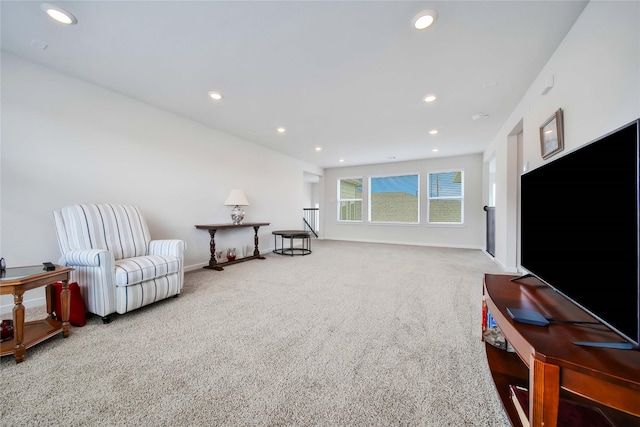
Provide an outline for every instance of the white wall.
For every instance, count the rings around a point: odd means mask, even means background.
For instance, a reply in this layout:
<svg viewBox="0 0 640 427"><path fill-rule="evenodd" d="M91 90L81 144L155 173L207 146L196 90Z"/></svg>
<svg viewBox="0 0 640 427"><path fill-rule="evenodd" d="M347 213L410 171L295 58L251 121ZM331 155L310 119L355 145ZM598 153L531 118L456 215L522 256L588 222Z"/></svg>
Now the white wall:
<svg viewBox="0 0 640 427"><path fill-rule="evenodd" d="M359 166L326 169L324 179L324 202L321 206L321 213L324 237L329 239L421 245L426 246L458 247L484 249L484 225L485 219L482 201L482 176L483 163L481 154L473 155ZM337 222L337 183L340 178L363 177L364 188L363 194L367 193L368 177L379 175L408 174L420 173L420 197L421 225L394 225L370 224L367 220L367 201L365 196L363 201L364 219L361 223ZM427 225L425 219L426 208L426 181L427 173L448 170L463 170L465 187L464 222L463 226Z"/></svg>
<svg viewBox="0 0 640 427"><path fill-rule="evenodd" d="M196 269L208 261L208 234L194 229L193 224L228 222L228 208L222 205L229 188L244 188L250 201L246 221L271 221L271 226L260 230L261 250L272 247L272 229L299 227L302 209L309 201L309 187L305 191L304 172L324 175L318 168L136 101L3 53L2 62L0 212L0 254L12 265L25 265L57 260L59 255L51 212L73 202L136 203L146 215L154 238L177 237L187 240L186 265ZM565 153L640 116L640 2L591 1L563 42L484 153L484 161L496 158L496 259L507 271L516 268L514 218L517 203L511 190L518 178L510 133L521 125L523 130L522 161L530 169L542 165L537 128L560 106L565 112ZM325 238L427 245L484 248L484 212L488 191L480 155L329 169L319 183L322 230ZM463 168L466 179L465 227L400 226L338 224L336 220L336 179L343 176L388 174L447 169ZM215 239L219 247L246 244L249 235L220 235ZM554 76L554 87L546 96L539 93L550 75Z"/></svg>
<svg viewBox="0 0 640 427"><path fill-rule="evenodd" d="M522 171L516 171L514 162L518 159L512 153L515 138L508 135L522 123L523 132L522 149L522 164L530 170L564 155L568 152L640 117L640 2L610 1L591 1L492 142L484 155L485 162L496 157L497 190L496 211L496 259L505 269L512 270L518 268L513 252L515 248L515 226L511 220L518 205L511 190ZM539 128L559 107L564 110L564 128L565 150L545 161L540 155ZM541 91L550 75L554 80L554 86L547 95L541 95Z"/></svg>
<svg viewBox="0 0 640 427"><path fill-rule="evenodd" d="M170 113L2 52L1 142L0 255L6 259L8 266L33 265L48 261L57 262L60 256L51 212L69 204L97 202L136 204L145 215L153 238L178 238L186 240L185 264L189 270L202 267L209 259L209 236L206 231L194 229L195 224L228 223L230 208L222 205L231 188L243 188L251 205L246 208L245 222L271 222L270 227L262 227L259 234L261 251L271 250L273 246L272 230L300 228L303 211L308 202L304 194L304 171L322 175L323 171L317 167L185 119ZM216 246L220 248L253 244L253 228L216 234ZM42 297L45 293L40 289L26 294L25 302ZM2 307L11 306L11 296L3 296Z"/></svg>

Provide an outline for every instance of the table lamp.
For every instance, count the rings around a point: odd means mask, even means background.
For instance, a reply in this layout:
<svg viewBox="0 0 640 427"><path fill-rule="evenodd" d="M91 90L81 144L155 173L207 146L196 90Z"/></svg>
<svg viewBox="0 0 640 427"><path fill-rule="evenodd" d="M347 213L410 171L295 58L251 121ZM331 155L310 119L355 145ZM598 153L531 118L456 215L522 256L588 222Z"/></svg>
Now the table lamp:
<svg viewBox="0 0 640 427"><path fill-rule="evenodd" d="M241 224L246 212L239 206L248 206L250 205L243 191L238 189L232 189L229 194L224 203L225 206L235 206L231 212L231 218L234 225Z"/></svg>

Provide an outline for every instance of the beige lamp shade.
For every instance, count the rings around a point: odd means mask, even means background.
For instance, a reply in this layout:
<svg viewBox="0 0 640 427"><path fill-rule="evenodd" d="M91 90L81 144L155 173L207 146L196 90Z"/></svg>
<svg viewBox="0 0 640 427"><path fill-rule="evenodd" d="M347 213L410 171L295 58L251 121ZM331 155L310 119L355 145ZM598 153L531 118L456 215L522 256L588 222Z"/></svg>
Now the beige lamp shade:
<svg viewBox="0 0 640 427"><path fill-rule="evenodd" d="M232 189L229 194L224 203L225 206L249 206L250 204L247 199L243 191L238 189Z"/></svg>

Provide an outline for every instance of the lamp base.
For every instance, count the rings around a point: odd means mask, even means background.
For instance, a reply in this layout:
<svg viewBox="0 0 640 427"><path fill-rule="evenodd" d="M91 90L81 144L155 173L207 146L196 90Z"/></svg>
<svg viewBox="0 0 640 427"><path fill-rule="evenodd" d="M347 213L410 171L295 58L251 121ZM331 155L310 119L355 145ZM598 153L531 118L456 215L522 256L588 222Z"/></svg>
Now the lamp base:
<svg viewBox="0 0 640 427"><path fill-rule="evenodd" d="M234 225L238 225L242 223L243 220L245 215L245 211L238 206L236 205L232 211L231 212L231 218Z"/></svg>

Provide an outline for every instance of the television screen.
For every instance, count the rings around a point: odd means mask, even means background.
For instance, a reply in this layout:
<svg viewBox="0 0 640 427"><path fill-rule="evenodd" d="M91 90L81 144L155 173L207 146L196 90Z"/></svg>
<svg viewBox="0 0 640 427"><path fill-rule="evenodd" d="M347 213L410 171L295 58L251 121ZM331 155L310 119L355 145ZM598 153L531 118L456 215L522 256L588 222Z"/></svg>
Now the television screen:
<svg viewBox="0 0 640 427"><path fill-rule="evenodd" d="M521 264L523 268L589 312L637 347L640 340L640 299L638 265L639 258L638 177L639 119L521 176Z"/></svg>

